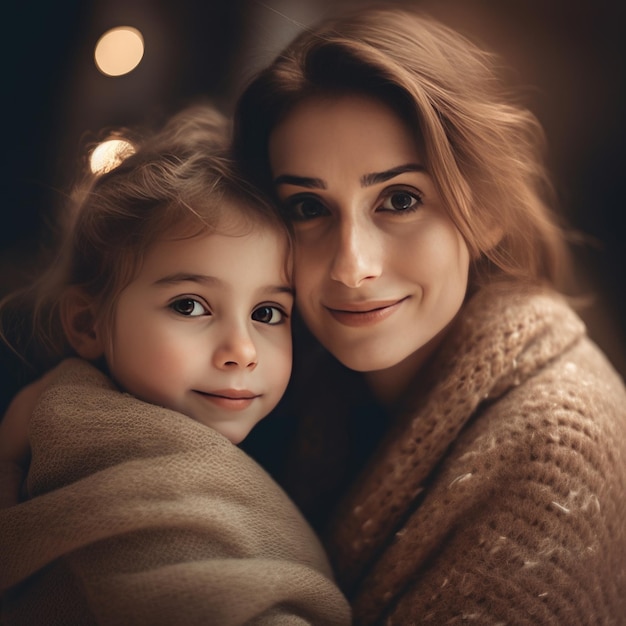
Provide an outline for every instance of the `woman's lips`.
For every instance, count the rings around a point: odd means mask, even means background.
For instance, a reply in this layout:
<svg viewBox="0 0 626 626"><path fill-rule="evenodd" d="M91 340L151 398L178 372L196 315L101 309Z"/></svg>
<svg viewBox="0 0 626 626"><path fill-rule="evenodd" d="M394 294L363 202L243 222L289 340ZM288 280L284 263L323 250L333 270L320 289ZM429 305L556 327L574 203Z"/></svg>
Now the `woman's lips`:
<svg viewBox="0 0 626 626"><path fill-rule="evenodd" d="M388 318L394 313L407 298L406 297L399 300L380 302L371 302L341 305L337 308L327 306L326 308L334 319L343 325L355 327L370 325L375 324Z"/></svg>
<svg viewBox="0 0 626 626"><path fill-rule="evenodd" d="M212 403L223 409L238 411L246 408L251 405L254 400L260 396L248 390L220 390L212 392L197 392Z"/></svg>

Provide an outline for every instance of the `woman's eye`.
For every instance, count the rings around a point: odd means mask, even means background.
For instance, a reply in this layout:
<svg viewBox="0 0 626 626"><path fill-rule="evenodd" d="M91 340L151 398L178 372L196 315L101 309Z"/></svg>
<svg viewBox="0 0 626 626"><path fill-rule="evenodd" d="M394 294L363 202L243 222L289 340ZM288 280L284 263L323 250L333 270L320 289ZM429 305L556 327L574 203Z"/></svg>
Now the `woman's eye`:
<svg viewBox="0 0 626 626"><path fill-rule="evenodd" d="M278 308L273 306L262 306L253 311L252 316L252 320L262 323L272 325L283 323L286 316L284 312Z"/></svg>
<svg viewBox="0 0 626 626"><path fill-rule="evenodd" d="M308 221L322 216L328 214L328 210L321 201L314 197L300 197L291 198L285 205L284 211L287 218L293 221Z"/></svg>
<svg viewBox="0 0 626 626"><path fill-rule="evenodd" d="M385 198L380 208L384 210L396 212L409 212L417 209L422 203L422 198L413 193L406 191L394 191Z"/></svg>
<svg viewBox="0 0 626 626"><path fill-rule="evenodd" d="M192 298L181 298L172 302L169 306L172 310L181 315L191 317L200 316L209 314L209 312L205 306L198 301Z"/></svg>

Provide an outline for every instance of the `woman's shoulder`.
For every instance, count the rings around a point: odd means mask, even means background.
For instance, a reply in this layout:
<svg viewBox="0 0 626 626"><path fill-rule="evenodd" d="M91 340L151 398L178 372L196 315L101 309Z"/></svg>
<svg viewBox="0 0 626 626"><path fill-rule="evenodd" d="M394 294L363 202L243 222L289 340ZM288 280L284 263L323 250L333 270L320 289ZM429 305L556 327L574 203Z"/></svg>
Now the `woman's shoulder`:
<svg viewBox="0 0 626 626"><path fill-rule="evenodd" d="M587 335L584 323L564 297L548 289L500 287L479 295L468 307L464 321L467 330L459 335L466 348L462 353L468 361L449 373L450 379L468 377L467 389L457 389L457 396L482 395L460 434L457 447L466 439L482 458L491 457L496 466L507 448L514 456L516 469L533 463L541 456L545 468L568 448L571 461L558 470L562 476L571 470L576 476L583 469L576 464L597 466L595 471L603 473L611 470L600 465L621 456L622 466L614 468L618 475L626 473L626 388L621 377L603 353ZM502 463L508 466L514 459Z"/></svg>
<svg viewBox="0 0 626 626"><path fill-rule="evenodd" d="M479 348L500 352L503 359L523 352L538 359L549 358L586 334L585 325L566 297L549 288L537 286L506 283L496 283L479 290L470 297L460 313L454 331L451 335L451 351L474 355Z"/></svg>
<svg viewBox="0 0 626 626"><path fill-rule="evenodd" d="M585 347L576 353L575 361L564 359L562 367L593 371L599 369L604 372L618 389L623 383L606 358L589 338L585 324L568 299L552 289L529 285L495 284L480 290L471 297L461 311L446 341L433 364L432 377L436 388L457 387L461 379L467 388L473 388L485 398L496 398L547 368L551 368L561 356L565 356L579 344ZM552 368L554 374L559 370Z"/></svg>
<svg viewBox="0 0 626 626"><path fill-rule="evenodd" d="M557 490L562 489L564 497L571 498L582 489L589 491L591 479L599 481L595 487L603 491L612 482L622 483L615 493L626 488L626 391L623 381L594 343L585 337L524 377L514 381L503 391L484 400L470 419L456 441L451 457L461 459L472 457L497 472L490 478L512 476L516 479L525 472L546 481L546 485Z"/></svg>

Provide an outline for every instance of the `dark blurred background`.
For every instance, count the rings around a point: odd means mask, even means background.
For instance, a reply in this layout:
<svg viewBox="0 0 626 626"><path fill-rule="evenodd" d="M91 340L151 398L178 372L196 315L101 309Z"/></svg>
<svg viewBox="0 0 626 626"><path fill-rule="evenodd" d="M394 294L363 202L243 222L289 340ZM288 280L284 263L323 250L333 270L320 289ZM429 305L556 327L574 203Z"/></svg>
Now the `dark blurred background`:
<svg viewBox="0 0 626 626"><path fill-rule="evenodd" d="M61 0L13 3L3 9L5 155L2 173L2 217L0 228L0 296L23 282L25 273L39 258L39 240L54 217L85 153L85 143L96 138L101 128L150 124L200 96L210 98L228 114L244 82L302 28L337 7L367 4L358 0L91 0ZM550 145L549 161L565 214L572 225L594 237L596 244L579 254L580 276L597 297L596 304L584 314L591 333L621 372L626 375L626 289L625 162L626 136L626 57L623 40L626 29L626 3L621 0L415 0L406 3L418 6L500 54L513 71L511 77L524 91L528 104L544 124ZM94 46L105 30L122 25L135 27L143 33L146 53L138 67L127 75L112 78L100 74L93 61ZM3 357L1 376L5 398L17 383L10 357Z"/></svg>

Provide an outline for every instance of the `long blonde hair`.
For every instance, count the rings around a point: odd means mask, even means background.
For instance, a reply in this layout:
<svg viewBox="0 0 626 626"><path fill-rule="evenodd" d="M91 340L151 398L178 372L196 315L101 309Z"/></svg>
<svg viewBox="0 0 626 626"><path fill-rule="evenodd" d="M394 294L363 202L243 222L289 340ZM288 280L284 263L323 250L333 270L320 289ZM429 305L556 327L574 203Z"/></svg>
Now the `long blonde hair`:
<svg viewBox="0 0 626 626"><path fill-rule="evenodd" d="M564 230L554 209L554 193L544 165L544 136L540 125L530 111L516 103L507 92L497 74L497 58L434 19L388 3L384 6L363 8L302 32L272 63L252 80L237 102L234 124L235 153L247 175L270 193L272 187L267 145L272 130L297 102L317 94L364 93L386 102L415 129L417 143L450 216L464 237L473 256L471 287L500 278L564 285L569 273L569 255Z"/></svg>
<svg viewBox="0 0 626 626"><path fill-rule="evenodd" d="M63 332L60 316L61 303L69 288L78 287L94 301L102 328L112 329L115 309L120 293L134 278L149 247L159 239L191 237L225 227L225 218L240 234L262 224L283 233L289 243L287 228L266 198L239 175L229 154L230 127L225 117L210 105L196 104L173 116L164 127L141 141L135 136L135 151L116 167L100 175L88 174L72 191L64 233L55 262L30 285L4 298L0 304L0 338L39 373L73 352Z"/></svg>

